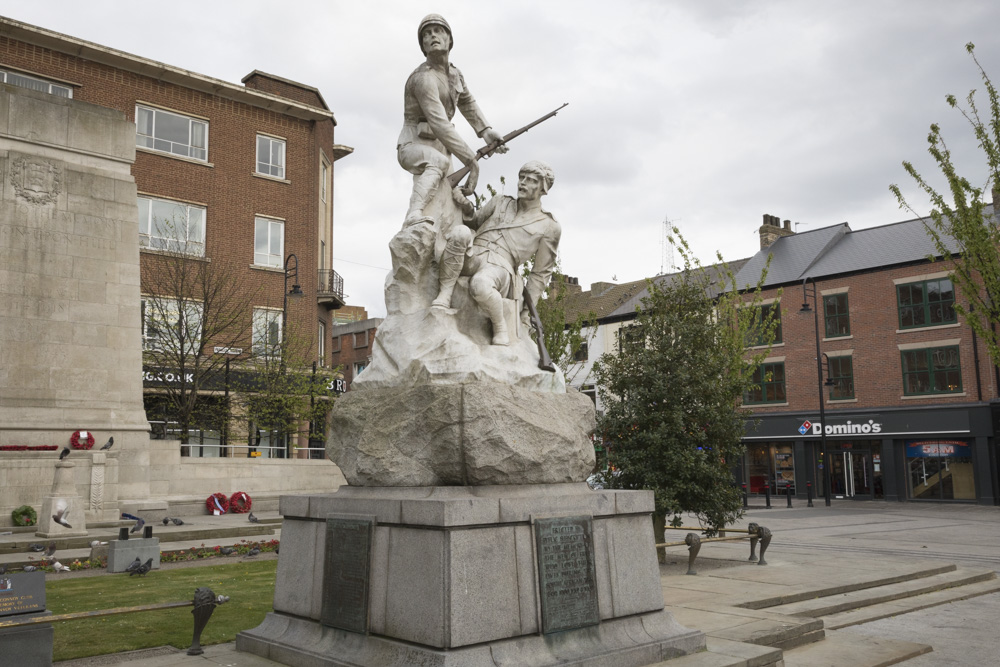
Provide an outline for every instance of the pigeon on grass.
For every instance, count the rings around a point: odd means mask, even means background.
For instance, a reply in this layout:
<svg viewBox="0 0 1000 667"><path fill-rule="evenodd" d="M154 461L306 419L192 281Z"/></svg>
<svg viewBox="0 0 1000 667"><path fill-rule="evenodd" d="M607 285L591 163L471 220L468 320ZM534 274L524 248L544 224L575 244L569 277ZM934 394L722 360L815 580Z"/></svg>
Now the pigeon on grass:
<svg viewBox="0 0 1000 667"><path fill-rule="evenodd" d="M130 577L137 574L140 576L145 576L152 568L152 563L153 559L150 558L129 574Z"/></svg>
<svg viewBox="0 0 1000 667"><path fill-rule="evenodd" d="M112 435L109 439L101 448L102 451L111 449L114 443L114 439Z"/></svg>
<svg viewBox="0 0 1000 667"><path fill-rule="evenodd" d="M141 568L142 563L139 557L135 557L137 558L126 568L125 572L134 573L140 566Z"/></svg>

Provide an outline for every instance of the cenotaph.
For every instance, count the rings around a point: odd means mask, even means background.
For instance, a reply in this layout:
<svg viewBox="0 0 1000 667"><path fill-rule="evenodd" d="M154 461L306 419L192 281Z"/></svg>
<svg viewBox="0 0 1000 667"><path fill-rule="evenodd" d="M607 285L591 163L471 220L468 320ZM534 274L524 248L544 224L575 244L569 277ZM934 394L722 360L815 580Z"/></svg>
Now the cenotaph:
<svg viewBox="0 0 1000 667"><path fill-rule="evenodd" d="M476 210L468 198L477 178L476 155L457 134L450 122L458 109L492 150L503 149L459 71L447 61L454 40L445 19L430 14L416 32L426 59L406 81L403 126L398 145L399 163L415 177L404 225L390 243L393 269L385 284L387 315L376 336L372 362L334 406L327 451L351 484L330 494L281 497L284 522L273 609L259 627L238 634L236 647L289 665L346 666L648 665L705 648L704 634L681 626L664 607L652 528L653 494L645 491L592 491L585 481L594 468L594 407L589 398L567 388L562 371L542 369L545 353L532 339L527 317L551 275L561 230L554 217L541 208L541 199L556 182L552 168L536 159L523 164L518 175L517 197L496 196ZM448 181L452 154L470 168L469 180L461 190ZM529 257L534 259L524 280L518 269Z"/></svg>

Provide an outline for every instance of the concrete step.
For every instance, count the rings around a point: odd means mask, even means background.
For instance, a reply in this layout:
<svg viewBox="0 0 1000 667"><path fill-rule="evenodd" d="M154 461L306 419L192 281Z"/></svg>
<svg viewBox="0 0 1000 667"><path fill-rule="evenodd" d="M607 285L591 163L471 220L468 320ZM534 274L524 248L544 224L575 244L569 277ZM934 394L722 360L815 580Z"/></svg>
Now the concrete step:
<svg viewBox="0 0 1000 667"><path fill-rule="evenodd" d="M994 571L983 568L956 568L954 571L863 589L770 607L768 611L791 615L818 618L852 610L935 592L988 580L995 579L996 575Z"/></svg>
<svg viewBox="0 0 1000 667"><path fill-rule="evenodd" d="M706 651L676 658L656 664L665 667L781 667L782 651L775 648L746 643L730 641L711 637L706 637Z"/></svg>
<svg viewBox="0 0 1000 667"><path fill-rule="evenodd" d="M902 662L931 651L932 646L892 639L863 636L838 632L828 632L824 641L793 649L784 651L784 667L884 667Z"/></svg>
<svg viewBox="0 0 1000 667"><path fill-rule="evenodd" d="M756 610L763 609L773 609L779 606L801 601L875 588L891 584L919 579L955 571L956 565L947 563L930 565L923 563L916 567L907 569L895 574L876 577L860 576L857 581L842 583L824 587L807 589L799 592L749 601L738 605L743 608Z"/></svg>
<svg viewBox="0 0 1000 667"><path fill-rule="evenodd" d="M834 630L894 616L991 593L1000 592L1000 579L993 578L966 585L941 590L934 592L825 616L821 619L827 629Z"/></svg>

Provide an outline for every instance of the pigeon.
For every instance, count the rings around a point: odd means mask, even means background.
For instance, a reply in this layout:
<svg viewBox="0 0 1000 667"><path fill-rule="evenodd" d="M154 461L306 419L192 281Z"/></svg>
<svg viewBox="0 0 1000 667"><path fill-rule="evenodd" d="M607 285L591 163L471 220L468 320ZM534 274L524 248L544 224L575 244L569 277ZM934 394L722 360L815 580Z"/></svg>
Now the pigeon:
<svg viewBox="0 0 1000 667"><path fill-rule="evenodd" d="M129 574L130 577L137 574L140 576L145 576L152 568L152 558L150 558L144 563L143 563Z"/></svg>
<svg viewBox="0 0 1000 667"><path fill-rule="evenodd" d="M69 567L62 564L58 561L53 561L52 566L56 573L63 572L63 571L67 572L71 571Z"/></svg>
<svg viewBox="0 0 1000 667"><path fill-rule="evenodd" d="M135 524L129 532L134 533L141 531L145 523L145 522L142 518L138 518Z"/></svg>
<svg viewBox="0 0 1000 667"><path fill-rule="evenodd" d="M33 572L37 570L37 566L28 565L23 568L23 572Z"/></svg>
<svg viewBox="0 0 1000 667"><path fill-rule="evenodd" d="M49 543L46 552L46 556L50 559L52 559L55 553L56 549L56 544L54 541Z"/></svg>
<svg viewBox="0 0 1000 667"><path fill-rule="evenodd" d="M140 567L142 563L139 557L135 557L137 558L127 567L125 571L130 573L135 571Z"/></svg>
<svg viewBox="0 0 1000 667"><path fill-rule="evenodd" d="M123 519L135 521L139 521L139 517L123 512L119 515Z"/></svg>
<svg viewBox="0 0 1000 667"><path fill-rule="evenodd" d="M90 542L90 547L93 548L106 545L109 543L107 542L103 542L96 540Z"/></svg>
<svg viewBox="0 0 1000 667"><path fill-rule="evenodd" d="M178 518L171 518L170 520L174 525L179 526L184 525L184 521L182 519Z"/></svg>
<svg viewBox="0 0 1000 667"><path fill-rule="evenodd" d="M162 520L162 523L165 527L169 523L171 519L168 517L164 517Z"/></svg>
<svg viewBox="0 0 1000 667"><path fill-rule="evenodd" d="M259 519L254 515L252 511L248 514L248 518L249 522L254 523L259 523Z"/></svg>
<svg viewBox="0 0 1000 667"><path fill-rule="evenodd" d="M6 574L7 573L6 566L1 564L0 565L0 576L2 576Z"/></svg>
<svg viewBox="0 0 1000 667"><path fill-rule="evenodd" d="M260 552L260 548L256 546L255 546L247 553L247 557L253 557L259 554Z"/></svg>
<svg viewBox="0 0 1000 667"><path fill-rule="evenodd" d="M64 500L60 500L56 506L56 514L51 515L54 522L62 526L68 528L72 528L72 525L68 523L66 517L69 509L67 504Z"/></svg>
<svg viewBox="0 0 1000 667"><path fill-rule="evenodd" d="M31 543L28 548L30 552L41 552L46 550L45 546L39 543Z"/></svg>
<svg viewBox="0 0 1000 667"><path fill-rule="evenodd" d="M101 448L101 450L110 450L114 443L114 439L112 435L109 439Z"/></svg>
<svg viewBox="0 0 1000 667"><path fill-rule="evenodd" d="M59 459L59 460L63 460L64 459L69 455L71 451L69 447L64 447L60 454Z"/></svg>
<svg viewBox="0 0 1000 667"><path fill-rule="evenodd" d="M274 550L275 554L279 554L279 550L280 546L279 544L278 546L276 546Z"/></svg>
<svg viewBox="0 0 1000 667"><path fill-rule="evenodd" d="M226 546L228 547L224 547L219 551L223 555L228 555L226 556L233 554L236 550L232 547Z"/></svg>

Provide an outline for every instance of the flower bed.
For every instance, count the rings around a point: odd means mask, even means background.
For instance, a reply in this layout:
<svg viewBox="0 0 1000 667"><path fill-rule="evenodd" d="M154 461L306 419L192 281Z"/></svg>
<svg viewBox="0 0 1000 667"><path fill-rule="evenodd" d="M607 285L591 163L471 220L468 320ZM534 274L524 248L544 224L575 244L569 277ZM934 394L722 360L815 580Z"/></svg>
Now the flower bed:
<svg viewBox="0 0 1000 667"><path fill-rule="evenodd" d="M35 446L23 445L0 445L0 451L53 451L58 449L58 445L39 445Z"/></svg>

